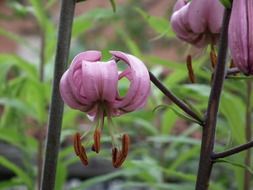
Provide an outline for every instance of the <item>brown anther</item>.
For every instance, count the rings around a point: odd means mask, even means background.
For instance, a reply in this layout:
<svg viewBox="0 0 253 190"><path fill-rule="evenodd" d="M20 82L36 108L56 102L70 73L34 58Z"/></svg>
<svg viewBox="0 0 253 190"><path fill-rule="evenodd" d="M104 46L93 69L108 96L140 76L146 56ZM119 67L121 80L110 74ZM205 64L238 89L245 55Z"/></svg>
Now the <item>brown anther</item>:
<svg viewBox="0 0 253 190"><path fill-rule="evenodd" d="M76 133L74 137L74 147L75 153L78 157L80 155L81 139L80 141L81 137L80 133Z"/></svg>
<svg viewBox="0 0 253 190"><path fill-rule="evenodd" d="M192 65L192 60L191 55L188 55L186 61L186 62L188 73L189 80L193 83L195 83L195 77Z"/></svg>
<svg viewBox="0 0 253 190"><path fill-rule="evenodd" d="M112 162L113 166L114 166L117 160L118 154L118 150L115 146L112 150Z"/></svg>
<svg viewBox="0 0 253 190"><path fill-rule="evenodd" d="M88 160L84 146L81 146L81 151L79 155L79 157L82 163L86 166L88 165Z"/></svg>
<svg viewBox="0 0 253 190"><path fill-rule="evenodd" d="M80 133L76 133L74 137L74 149L76 154L80 159L82 163L86 166L88 165L88 160L84 146L81 143L81 137Z"/></svg>
<svg viewBox="0 0 253 190"><path fill-rule="evenodd" d="M92 146L92 150L96 152L97 153L99 153L100 149L100 145L101 131L100 129L96 129L93 136L94 142L94 144Z"/></svg>
<svg viewBox="0 0 253 190"><path fill-rule="evenodd" d="M123 153L126 157L127 156L129 148L130 143L130 139L128 135L126 134L124 134L122 140L122 155Z"/></svg>
<svg viewBox="0 0 253 190"><path fill-rule="evenodd" d="M215 49L211 50L210 55L211 64L213 69L214 69L217 63L217 56L215 50L213 50Z"/></svg>
<svg viewBox="0 0 253 190"><path fill-rule="evenodd" d="M121 166L125 160L128 154L129 147L130 143L130 139L128 135L126 134L124 134L122 138L122 150L113 154L114 160L116 156L116 158L115 162L113 164L114 167L117 168Z"/></svg>

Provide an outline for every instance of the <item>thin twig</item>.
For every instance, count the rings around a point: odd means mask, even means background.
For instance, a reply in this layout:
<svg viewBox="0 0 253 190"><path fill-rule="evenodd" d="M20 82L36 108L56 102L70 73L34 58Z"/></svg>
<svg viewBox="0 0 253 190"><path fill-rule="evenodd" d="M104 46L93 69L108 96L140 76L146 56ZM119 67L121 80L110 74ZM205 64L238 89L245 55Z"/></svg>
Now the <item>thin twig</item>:
<svg viewBox="0 0 253 190"><path fill-rule="evenodd" d="M173 102L186 113L197 121L198 121L200 125L203 125L203 121L195 112L191 110L187 104L186 104L175 95L160 82L159 79L157 79L149 70L150 79L156 87L157 86L160 91L163 92L166 97L167 97Z"/></svg>
<svg viewBox="0 0 253 190"><path fill-rule="evenodd" d="M224 13L223 23L222 28L220 39L219 49L217 63L215 70L212 86L209 98L208 106L206 116L206 120L204 128L203 126L202 139L200 157L196 186L196 190L204 190L208 189L209 182L212 169L213 163L210 157L211 157L213 151L215 135L216 126L218 110L219 106L221 93L226 72L225 73L226 63L227 50L228 38L228 28L231 11L230 9L226 9Z"/></svg>
<svg viewBox="0 0 253 190"><path fill-rule="evenodd" d="M75 0L62 0L58 37L57 48L55 62L54 75L52 95L51 102L49 120L47 137L46 142L46 149L44 162L43 167L42 181L40 190L54 190L56 172L58 155L60 144L60 137L62 120L63 110L63 102L60 96L59 89L59 84L61 77L67 66L71 36L72 24L74 16Z"/></svg>
<svg viewBox="0 0 253 190"><path fill-rule="evenodd" d="M249 142L244 144L230 149L223 152L217 153L213 153L211 157L211 158L214 162L217 159L224 158L238 153L246 150L253 147L253 140Z"/></svg>

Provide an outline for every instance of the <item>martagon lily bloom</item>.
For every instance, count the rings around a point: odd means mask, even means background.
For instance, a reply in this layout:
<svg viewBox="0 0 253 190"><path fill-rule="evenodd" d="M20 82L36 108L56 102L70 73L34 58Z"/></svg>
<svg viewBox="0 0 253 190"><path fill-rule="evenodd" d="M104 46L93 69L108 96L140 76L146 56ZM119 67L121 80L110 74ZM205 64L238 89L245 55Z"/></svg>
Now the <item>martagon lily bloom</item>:
<svg viewBox="0 0 253 190"><path fill-rule="evenodd" d="M143 62L136 57L132 55L118 51L111 51L113 58L106 62L101 61L101 53L98 51L87 51L79 54L74 58L68 70L63 75L60 82L60 91L62 98L66 104L70 107L87 113L89 117L96 122L96 126L94 130L92 150L98 153L100 150L100 140L101 134L104 124L104 118L107 117L108 124L110 133L112 137L112 162L114 167L120 167L126 158L127 157L130 140L127 134L121 135L121 147L120 149L116 139L113 134L113 128L112 117L121 115L141 108L146 104L150 89L150 80L148 71ZM82 136L78 132L74 138L74 147L76 155L80 157L80 159L84 165L88 165L88 160L85 148L80 141L86 139L87 133ZM127 78L130 82L129 88L125 96L121 97L118 91L118 82L123 78ZM120 60L126 63L127 67L123 72L118 71L117 64Z"/></svg>
<svg viewBox="0 0 253 190"><path fill-rule="evenodd" d="M217 0L193 0L189 1L185 0L178 0L174 6L173 11L171 18L171 25L178 38L200 48L205 46L210 43L215 44L218 40L221 28L222 21L224 9L221 3Z"/></svg>
<svg viewBox="0 0 253 190"><path fill-rule="evenodd" d="M234 0L233 2L231 16L229 26L228 39L229 37L229 46L233 60L234 64L245 74L248 75L253 74L253 1L251 0Z"/></svg>

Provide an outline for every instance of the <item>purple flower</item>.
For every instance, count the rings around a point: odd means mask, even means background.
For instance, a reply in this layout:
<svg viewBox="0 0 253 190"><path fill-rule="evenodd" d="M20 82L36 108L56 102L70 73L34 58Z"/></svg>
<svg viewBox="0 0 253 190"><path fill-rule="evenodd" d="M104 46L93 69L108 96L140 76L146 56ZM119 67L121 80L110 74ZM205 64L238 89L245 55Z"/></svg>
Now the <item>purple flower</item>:
<svg viewBox="0 0 253 190"><path fill-rule="evenodd" d="M229 40L229 46L233 60L233 61L238 68L246 75L253 74L253 3L252 1L242 0L236 0L234 1L233 1L231 17L230 19L228 36Z"/></svg>
<svg viewBox="0 0 253 190"><path fill-rule="evenodd" d="M111 116L118 116L141 108L146 104L150 89L150 80L148 71L143 62L136 57L132 55L118 51L110 51L114 58L106 62L100 60L102 54L98 51L87 51L79 54L74 58L68 70L64 74L60 82L60 91L64 102L72 108L88 113L88 115L94 119L96 123L96 128L93 135L94 141L92 148L94 151L98 153L100 148L100 138L104 123L104 117L106 116L109 123L110 134L114 134L113 133ZM127 134L122 135L122 141L121 150L116 149L118 148L117 141L113 135L112 135L113 143L112 156L113 154L113 163L114 167L119 167L126 158L129 144L129 138ZM88 164L87 156L84 148L81 143L82 136L77 132L74 139L74 146L76 154L80 157L81 161L86 165ZM127 78L130 82L129 88L125 96L121 97L118 92L118 81L123 78ZM120 60L127 64L127 68L122 72L118 70L116 62Z"/></svg>
<svg viewBox="0 0 253 190"><path fill-rule="evenodd" d="M171 23L172 27L176 34L178 38L185 41L198 47L203 47L210 43L216 43L219 37L224 9L222 5L218 0L193 0L189 2L185 0L178 0L174 6L173 13L171 19Z"/></svg>

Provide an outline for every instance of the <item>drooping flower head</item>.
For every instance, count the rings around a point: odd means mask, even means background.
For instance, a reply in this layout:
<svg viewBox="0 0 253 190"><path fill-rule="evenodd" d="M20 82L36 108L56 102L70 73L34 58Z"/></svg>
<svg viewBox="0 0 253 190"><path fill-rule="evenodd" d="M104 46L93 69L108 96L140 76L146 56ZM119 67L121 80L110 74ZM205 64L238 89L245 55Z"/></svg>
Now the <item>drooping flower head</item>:
<svg viewBox="0 0 253 190"><path fill-rule="evenodd" d="M229 40L229 46L233 60L234 64L245 74L248 75L253 74L253 1L245 0L237 0L233 1L231 17L230 19L228 36Z"/></svg>
<svg viewBox="0 0 253 190"><path fill-rule="evenodd" d="M109 123L109 131L113 124L111 118L114 116L118 116L141 108L146 104L150 89L150 82L148 70L142 61L132 55L118 51L111 51L113 58L106 62L101 61L101 53L98 51L87 51L79 54L74 58L68 70L64 74L60 82L60 89L61 95L65 103L72 108L85 112L96 122L96 126L93 137L94 139L93 150L98 153L100 149L100 138L104 123L104 119L106 116ZM117 150L117 143L114 137L112 135L113 143L112 155L114 167L119 167L125 159L127 155L129 143L129 138L127 134L122 135L122 141L121 150ZM81 143L81 136L78 132L74 139L74 147L77 155L86 166L88 161L85 149ZM121 97L118 91L118 81L123 78L127 78L130 82L129 88L125 96ZM122 72L118 71L117 62L120 60L127 64L127 68Z"/></svg>
<svg viewBox="0 0 253 190"><path fill-rule="evenodd" d="M203 47L210 43L215 44L218 40L221 28L222 21L224 9L221 3L217 0L193 0L189 1L183 0L178 0L175 5L173 11L171 18L171 23L172 27L178 38L189 43L198 47Z"/></svg>

